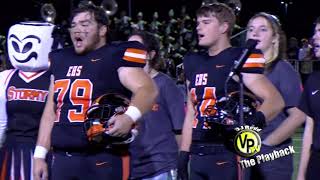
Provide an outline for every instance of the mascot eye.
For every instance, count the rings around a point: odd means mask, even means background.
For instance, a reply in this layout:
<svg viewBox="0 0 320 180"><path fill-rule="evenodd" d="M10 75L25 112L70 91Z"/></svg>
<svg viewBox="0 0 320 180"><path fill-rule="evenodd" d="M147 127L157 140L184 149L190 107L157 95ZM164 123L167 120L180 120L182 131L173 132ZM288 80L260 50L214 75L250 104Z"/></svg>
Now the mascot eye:
<svg viewBox="0 0 320 180"><path fill-rule="evenodd" d="M20 53L19 45L14 41L12 41L12 45L15 51Z"/></svg>
<svg viewBox="0 0 320 180"><path fill-rule="evenodd" d="M32 43L30 42L28 42L23 48L22 53L25 53L29 51L32 47Z"/></svg>

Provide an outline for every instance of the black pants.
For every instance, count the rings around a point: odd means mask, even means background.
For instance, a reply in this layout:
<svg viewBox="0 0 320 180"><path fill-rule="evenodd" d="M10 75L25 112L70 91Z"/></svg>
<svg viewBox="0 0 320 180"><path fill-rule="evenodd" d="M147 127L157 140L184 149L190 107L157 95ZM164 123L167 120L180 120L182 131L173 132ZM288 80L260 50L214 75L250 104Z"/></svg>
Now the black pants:
<svg viewBox="0 0 320 180"><path fill-rule="evenodd" d="M238 156L232 152L228 150L225 146L221 144L222 145L200 145L200 148L194 148L194 144L191 148L190 171L190 180L217 180L221 179L226 180L235 180L241 177L240 170L238 163Z"/></svg>
<svg viewBox="0 0 320 180"><path fill-rule="evenodd" d="M307 166L306 180L312 180L319 179L319 175L320 159L320 152L318 151L311 151L311 154L309 159L308 168Z"/></svg>

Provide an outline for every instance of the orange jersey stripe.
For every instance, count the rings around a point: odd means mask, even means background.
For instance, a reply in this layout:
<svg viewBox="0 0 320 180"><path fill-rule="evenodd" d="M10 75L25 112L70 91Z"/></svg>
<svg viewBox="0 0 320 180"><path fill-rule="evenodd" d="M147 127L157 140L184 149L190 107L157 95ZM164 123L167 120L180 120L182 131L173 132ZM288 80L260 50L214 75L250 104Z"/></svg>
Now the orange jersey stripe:
<svg viewBox="0 0 320 180"><path fill-rule="evenodd" d="M139 63L145 64L145 63L147 52L143 50L139 49L131 48L129 48L125 51L123 59L127 61Z"/></svg>
<svg viewBox="0 0 320 180"><path fill-rule="evenodd" d="M263 54L258 54L254 53L256 54L250 54L249 58L263 58Z"/></svg>
<svg viewBox="0 0 320 180"><path fill-rule="evenodd" d="M6 178L7 167L8 163L7 164L8 158L8 152L6 152L5 155L4 161L3 161L1 173L0 178L1 180L5 180Z"/></svg>
<svg viewBox="0 0 320 180"><path fill-rule="evenodd" d="M132 48L129 48L125 51L128 52L135 53L145 55L146 53L146 51L144 50Z"/></svg>
<svg viewBox="0 0 320 180"><path fill-rule="evenodd" d="M145 64L145 60L140 58L136 58L128 56L124 56L123 59L130 62L134 62L138 63Z"/></svg>
<svg viewBox="0 0 320 180"><path fill-rule="evenodd" d="M243 67L246 68L263 68L264 66L264 64L262 63L245 63Z"/></svg>
<svg viewBox="0 0 320 180"><path fill-rule="evenodd" d="M122 180L128 180L129 178L129 177L130 169L129 171L130 165L130 159L129 155L125 155L123 156L122 157Z"/></svg>

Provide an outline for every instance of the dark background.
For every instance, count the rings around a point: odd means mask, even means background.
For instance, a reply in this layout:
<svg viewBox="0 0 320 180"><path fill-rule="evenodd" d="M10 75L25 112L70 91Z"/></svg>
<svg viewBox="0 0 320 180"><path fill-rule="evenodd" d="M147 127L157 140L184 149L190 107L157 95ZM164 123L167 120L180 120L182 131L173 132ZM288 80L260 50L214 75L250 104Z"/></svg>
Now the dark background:
<svg viewBox="0 0 320 180"><path fill-rule="evenodd" d="M285 11L285 7L280 1L290 1L288 0L241 0L242 4L241 12L238 17L238 24L241 26L245 26L249 18L255 13L261 11L269 12L278 16L288 37L294 36L300 39L305 37L308 38L312 35L313 27L313 22L317 16L320 16L320 7L316 4L316 0L289 0L293 3L288 5L287 14ZM0 34L6 35L9 27L13 24L27 19L30 20L41 20L40 11L41 5L45 3L52 3L55 7L57 11L57 15L56 22L59 23L64 19L68 19L72 7L77 5L80 0L10 0L6 1L2 1L0 5ZM140 11L144 12L144 16L146 20L150 19L154 11L158 11L159 13L160 19L166 19L169 9L174 9L177 16L179 14L182 4L186 5L188 13L193 16L195 11L201 4L202 0L131 0L131 7L133 18ZM128 3L130 0L116 0L119 6L118 12L122 10L128 10ZM92 0L96 4L100 4L102 0Z"/></svg>

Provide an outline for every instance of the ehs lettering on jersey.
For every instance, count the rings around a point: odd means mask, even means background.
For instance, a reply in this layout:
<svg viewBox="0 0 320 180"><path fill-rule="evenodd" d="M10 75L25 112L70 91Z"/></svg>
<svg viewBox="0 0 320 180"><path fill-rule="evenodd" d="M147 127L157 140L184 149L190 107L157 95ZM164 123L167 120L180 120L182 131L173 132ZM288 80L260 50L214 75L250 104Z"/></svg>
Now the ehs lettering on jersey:
<svg viewBox="0 0 320 180"><path fill-rule="evenodd" d="M196 77L195 82L195 86L207 85L207 80L208 74L206 73L202 73L204 74L197 74Z"/></svg>
<svg viewBox="0 0 320 180"><path fill-rule="evenodd" d="M45 102L45 100L48 94L48 91L41 90L35 89L15 88L17 87L11 86L8 89L8 101L19 100L35 101L40 102Z"/></svg>
<svg viewBox="0 0 320 180"><path fill-rule="evenodd" d="M66 75L67 77L71 77L80 76L81 75L82 67L83 66L69 66L69 67L68 71Z"/></svg>

